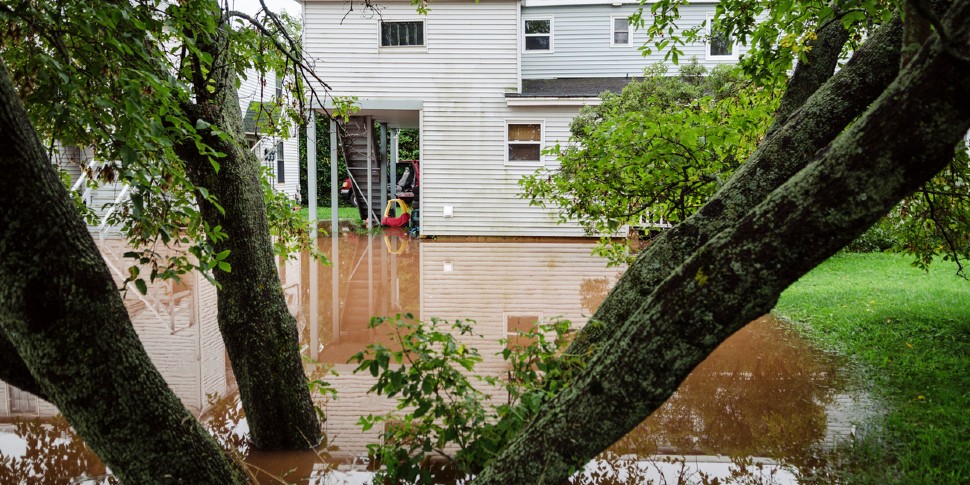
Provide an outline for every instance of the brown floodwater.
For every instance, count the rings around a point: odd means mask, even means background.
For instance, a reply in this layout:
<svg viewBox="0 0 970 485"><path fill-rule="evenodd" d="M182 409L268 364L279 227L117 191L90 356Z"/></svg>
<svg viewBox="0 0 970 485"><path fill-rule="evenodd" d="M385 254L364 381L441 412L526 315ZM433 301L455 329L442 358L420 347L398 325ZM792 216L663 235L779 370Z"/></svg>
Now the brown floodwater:
<svg viewBox="0 0 970 485"><path fill-rule="evenodd" d="M296 315L305 352L311 377L324 379L337 390L337 399L317 394L317 404L326 412L326 446L309 453L261 453L249 448L244 417L234 393L234 383L216 321L214 287L203 278L192 275L178 284L160 283L143 298L129 292L126 301L135 326L155 364L189 410L198 415L223 446L241 455L262 483L354 483L367 483L367 444L378 442L380 429L362 432L357 423L362 415L388 413L397 403L366 392L376 381L369 373L355 374L348 360L368 344L389 341L385 332L370 326L371 317L410 313L420 319L473 320L476 333L483 337L470 341L485 359L476 368L481 375L505 375L501 340L534 323L567 319L580 326L603 300L624 269L608 268L603 260L590 254L590 242L565 240L474 240L417 241L400 235L344 233L339 239L320 238L320 249L334 264L329 267L304 256L280 263L280 276L291 311ZM703 473L725 476L732 464L726 457L751 457L770 482L784 483L817 469L825 450L850 435L864 401L846 392L838 361L807 344L776 319L766 315L740 330L697 367L668 402L575 479L577 483L642 483L650 479L700 481ZM106 469L72 432L53 406L0 381L0 483L73 483L105 476ZM119 256L125 249L115 240L101 245L107 261L116 268L126 267ZM506 399L500 392L492 400Z"/></svg>

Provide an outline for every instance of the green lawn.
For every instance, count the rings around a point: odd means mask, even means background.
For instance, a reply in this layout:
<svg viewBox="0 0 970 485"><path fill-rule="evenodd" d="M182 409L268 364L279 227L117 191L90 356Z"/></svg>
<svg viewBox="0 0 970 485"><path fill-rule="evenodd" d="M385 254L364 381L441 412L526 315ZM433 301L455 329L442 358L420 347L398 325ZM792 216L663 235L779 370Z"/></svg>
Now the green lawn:
<svg viewBox="0 0 970 485"><path fill-rule="evenodd" d="M928 273L911 266L912 257L876 253L872 254L839 254L814 270L783 293L774 312L796 323L811 338L857 360L874 396L886 406L887 414L880 428L855 449L848 481L855 483L970 483L970 282L955 275L956 267L953 263L935 262Z"/></svg>
<svg viewBox="0 0 970 485"><path fill-rule="evenodd" d="M343 220L360 220L358 209L355 207L338 207L338 219ZM328 205L327 207L318 206L317 211L317 220L325 222L331 220L331 209ZM308 207L304 207L299 210L300 217L307 220L308 214Z"/></svg>

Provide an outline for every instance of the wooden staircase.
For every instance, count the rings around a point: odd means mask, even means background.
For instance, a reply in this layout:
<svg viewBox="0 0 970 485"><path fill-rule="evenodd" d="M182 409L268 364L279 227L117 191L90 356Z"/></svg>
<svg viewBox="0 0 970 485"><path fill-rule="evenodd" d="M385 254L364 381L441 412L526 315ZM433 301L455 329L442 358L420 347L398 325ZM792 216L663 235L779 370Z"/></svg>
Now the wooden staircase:
<svg viewBox="0 0 970 485"><path fill-rule="evenodd" d="M362 220L366 219L369 214L374 224L379 224L383 208L382 203L381 170L385 164L380 155L379 143L370 118L363 116L354 116L342 124L340 143L354 188L354 195ZM368 183L370 183L371 198L367 200ZM368 161L370 157L370 169L368 172Z"/></svg>

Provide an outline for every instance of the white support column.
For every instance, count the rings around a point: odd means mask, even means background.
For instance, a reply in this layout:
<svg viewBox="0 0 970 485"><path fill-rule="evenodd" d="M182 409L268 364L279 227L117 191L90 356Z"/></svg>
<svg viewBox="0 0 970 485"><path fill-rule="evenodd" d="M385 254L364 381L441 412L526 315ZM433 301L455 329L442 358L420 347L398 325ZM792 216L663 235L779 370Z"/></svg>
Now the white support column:
<svg viewBox="0 0 970 485"><path fill-rule="evenodd" d="M331 236L336 238L339 234L338 215L338 206L339 198L338 194L339 188L338 176L337 172L339 160L338 153L338 127L336 121L332 119L330 121L330 174L331 196Z"/></svg>
<svg viewBox="0 0 970 485"><path fill-rule="evenodd" d="M307 143L306 147L307 163L308 219L310 230L310 244L317 248L318 242L317 185L316 120L315 111L311 110L307 128ZM317 294L319 286L317 261L311 257L308 262L309 270L309 305L307 319L307 324L309 328L309 358L315 362L318 358L319 340L319 312Z"/></svg>
<svg viewBox="0 0 970 485"><path fill-rule="evenodd" d="M331 294L332 324L331 342L339 341L340 329L340 283L339 270L340 266L339 249L339 240L340 236L338 210L338 181L337 168L339 159L338 154L338 129L336 121L331 118L330 127L331 207Z"/></svg>
<svg viewBox="0 0 970 485"><path fill-rule="evenodd" d="M315 111L311 110L309 116L308 124L306 130L307 135L306 152L307 161L308 221L310 228L310 237L311 241L315 241L317 237L317 165L316 142L316 120Z"/></svg>
<svg viewBox="0 0 970 485"><path fill-rule="evenodd" d="M367 139L367 166L366 170L367 178L367 182L366 195L368 211L368 219L366 227L371 228L374 223L373 219L374 213L374 209L372 205L373 166L375 151L373 144L373 119L369 116L365 118L367 124L365 132ZM383 206L379 210L383 211Z"/></svg>
<svg viewBox="0 0 970 485"><path fill-rule="evenodd" d="M380 168L379 189L381 196L380 210L383 211L387 204L389 191L388 184L389 167L387 153L388 143L387 136L388 134L387 123L380 123L380 154L377 158Z"/></svg>

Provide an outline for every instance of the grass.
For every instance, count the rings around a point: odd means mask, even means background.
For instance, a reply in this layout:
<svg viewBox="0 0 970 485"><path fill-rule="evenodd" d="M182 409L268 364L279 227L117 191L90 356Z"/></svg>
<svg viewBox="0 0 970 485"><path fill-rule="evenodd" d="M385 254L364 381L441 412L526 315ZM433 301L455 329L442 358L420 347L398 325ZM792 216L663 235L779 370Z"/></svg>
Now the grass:
<svg viewBox="0 0 970 485"><path fill-rule="evenodd" d="M338 220L360 220L358 209L355 207L338 207ZM317 217L318 221L330 221L332 212L330 207L317 206ZM301 218L306 220L308 217L308 207L302 207L298 212Z"/></svg>
<svg viewBox="0 0 970 485"><path fill-rule="evenodd" d="M938 261L926 272L912 267L910 257L878 253L862 254L841 253L821 265L784 292L775 309L776 313L797 323L810 338L851 357L860 364L874 396L886 406L886 414L873 433L852 452L858 455L848 471L848 481L854 483L970 483L970 282L957 276L955 264Z"/></svg>

